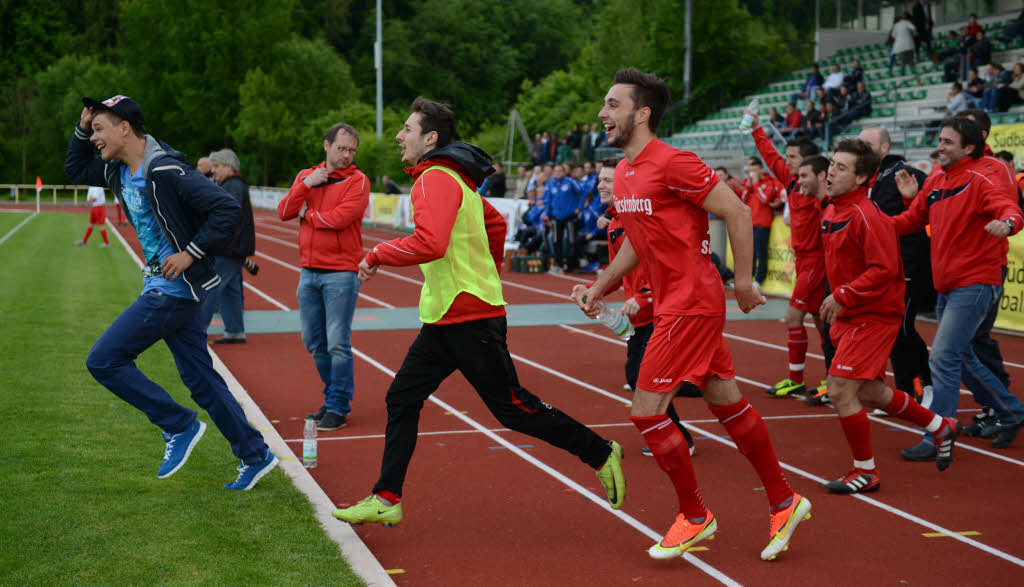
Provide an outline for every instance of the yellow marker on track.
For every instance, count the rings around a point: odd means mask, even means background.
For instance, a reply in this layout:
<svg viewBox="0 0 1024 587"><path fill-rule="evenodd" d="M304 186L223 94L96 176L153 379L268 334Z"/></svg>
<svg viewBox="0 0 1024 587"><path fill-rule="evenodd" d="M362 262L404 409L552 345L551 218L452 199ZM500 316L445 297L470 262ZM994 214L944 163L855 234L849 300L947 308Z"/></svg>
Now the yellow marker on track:
<svg viewBox="0 0 1024 587"><path fill-rule="evenodd" d="M948 537L948 534L944 533L936 532L938 533L923 533L922 536L929 538L944 537ZM955 532L955 534L963 536L977 536L981 534L980 532L976 531L962 531L958 532Z"/></svg>

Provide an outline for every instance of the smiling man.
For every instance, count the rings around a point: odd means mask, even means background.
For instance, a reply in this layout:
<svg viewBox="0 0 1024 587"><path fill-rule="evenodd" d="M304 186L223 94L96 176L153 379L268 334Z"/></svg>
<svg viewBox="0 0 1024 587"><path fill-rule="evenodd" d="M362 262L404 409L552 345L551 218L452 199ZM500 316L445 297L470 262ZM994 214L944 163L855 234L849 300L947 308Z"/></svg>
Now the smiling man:
<svg viewBox="0 0 1024 587"><path fill-rule="evenodd" d="M173 355L180 375L197 403L206 410L241 462L237 480L223 486L228 489L248 490L279 462L253 427L213 366L206 342L206 326L201 317L202 300L220 282L209 253L229 239L239 217L240 205L224 191L185 163L184 155L145 133L142 109L133 99L120 95L101 102L87 98L66 154L65 172L73 182L111 188L137 232L145 261L142 295L122 313L95 343L85 363L95 379L116 395L146 414L147 418L162 430L166 446L158 478L165 479L182 468L207 426L197 419L195 411L179 405L165 390L145 376L134 364L137 356L161 339Z"/></svg>
<svg viewBox="0 0 1024 587"><path fill-rule="evenodd" d="M418 312L423 325L386 394L388 418L381 472L372 494L352 507L333 511L333 516L351 523L375 522L393 526L402 520L401 496L405 477L417 441L419 416L425 400L456 370L462 373L503 427L535 437L574 455L595 470L613 510L621 507L625 497L625 482L621 466L622 449L521 387L506 342L507 325L499 271L503 258L506 224L502 215L474 190L493 169L491 158L478 147L457 140L457 121L450 106L419 97L412 103L411 113L396 137L401 149L402 160L415 182L410 195L414 222L414 235L377 244L359 264L360 280L370 280L381 266L420 266L424 276Z"/></svg>
<svg viewBox="0 0 1024 587"><path fill-rule="evenodd" d="M837 348L829 373L828 394L839 415L840 423L853 455L853 468L843 477L824 485L833 493L847 494L877 491L881 485L870 441L870 422L865 408L878 409L932 431L942 442L937 466L940 471L949 467L959 427L954 418L943 418L921 406L903 391L889 388L884 382L889 353L897 337L904 311L904 286L898 240L891 220L868 197L868 184L877 171L879 158L870 145L858 139L840 141L828 169L825 191L831 203L823 212L822 229L826 269L832 292L821 304L821 317L832 324L830 335Z"/></svg>
<svg viewBox="0 0 1024 587"><path fill-rule="evenodd" d="M740 393L730 352L722 336L726 311L723 282L711 261L708 213L724 219L735 260L735 295L739 308L746 313L766 302L752 281L752 227L750 211L724 182L693 153L676 150L656 138L655 132L671 99L666 84L658 77L632 68L618 71L600 114L610 146L622 148L626 156L617 166L614 178L614 206L627 234L614 260L590 288L573 293L578 305L590 316L597 315L595 304L614 284L640 263L649 280L654 300L655 325L640 367L630 417L678 494L679 513L666 535L647 552L656 559L675 558L716 532L718 522L703 502L684 436L667 415L668 406L687 383L697 387L742 454L750 461L763 484L770 507L770 541L760 557L770 561L786 548L798 524L810 516L811 502L793 492L783 474L762 419Z"/></svg>

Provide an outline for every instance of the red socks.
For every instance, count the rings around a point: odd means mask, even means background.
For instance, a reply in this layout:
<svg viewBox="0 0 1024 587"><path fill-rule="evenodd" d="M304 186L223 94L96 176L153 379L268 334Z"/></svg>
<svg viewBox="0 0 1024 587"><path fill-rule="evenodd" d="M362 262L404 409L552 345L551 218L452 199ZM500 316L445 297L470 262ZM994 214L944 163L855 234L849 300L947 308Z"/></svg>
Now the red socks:
<svg viewBox="0 0 1024 587"><path fill-rule="evenodd" d="M733 404L726 406L709 406L710 410L722 423L740 451L750 462L764 485L770 506L775 507L789 500L794 494L783 474L766 428L761 418L745 398Z"/></svg>
<svg viewBox="0 0 1024 587"><path fill-rule="evenodd" d="M933 412L917 403L913 398L901 390L893 389L893 397L891 403L883 410L892 416L908 421L926 429L939 438L946 436L945 421Z"/></svg>
<svg viewBox="0 0 1024 587"><path fill-rule="evenodd" d="M82 240L83 243L86 243L91 235L93 229L92 225L89 225L85 234Z"/></svg>
<svg viewBox="0 0 1024 587"><path fill-rule="evenodd" d="M375 494L384 504L388 506L395 505L401 502L401 497L395 493L387 490L376 491Z"/></svg>
<svg viewBox="0 0 1024 587"><path fill-rule="evenodd" d="M655 460L672 482L677 494L680 512L688 518L704 518L707 510L701 498L698 485L690 458L688 446L682 433L666 414L647 417L631 417L632 422L640 431Z"/></svg>
<svg viewBox="0 0 1024 587"><path fill-rule="evenodd" d="M787 341L789 362L789 379L796 383L804 383L804 372L806 356L808 345L808 338L806 329L802 324L796 328L789 328Z"/></svg>
<svg viewBox="0 0 1024 587"><path fill-rule="evenodd" d="M870 423L866 411L862 409L856 413L849 416L840 417L840 423L852 453L855 467L859 469L871 472L875 470L870 432Z"/></svg>
<svg viewBox="0 0 1024 587"><path fill-rule="evenodd" d="M104 243L105 244L109 245L109 241L108 239L107 232L105 228L101 228L100 232L102 239Z"/></svg>

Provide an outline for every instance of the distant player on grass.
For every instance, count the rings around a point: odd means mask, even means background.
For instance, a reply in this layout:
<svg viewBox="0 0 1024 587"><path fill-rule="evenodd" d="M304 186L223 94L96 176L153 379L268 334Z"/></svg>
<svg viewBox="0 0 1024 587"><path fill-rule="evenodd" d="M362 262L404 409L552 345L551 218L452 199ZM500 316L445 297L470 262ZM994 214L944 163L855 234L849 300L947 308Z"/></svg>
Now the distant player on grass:
<svg viewBox="0 0 1024 587"><path fill-rule="evenodd" d="M923 407L904 391L889 388L884 382L888 358L901 326L904 309L904 285L899 243L892 220L869 199L867 185L876 172L880 158L868 144L858 139L839 142L825 178L825 191L831 202L823 211L822 234L827 272L833 293L822 302L821 316L831 324L830 335L838 348L829 372L828 392L853 456L853 468L844 476L825 485L832 493L849 494L877 491L881 484L873 456L867 409L881 409L889 414L928 429L942 439L944 457L936 462L940 471L946 469L951 461L958 425L952 417L945 419ZM816 157L804 161L800 168L801 178L813 174L819 183L825 158Z"/></svg>
<svg viewBox="0 0 1024 587"><path fill-rule="evenodd" d="M798 183L799 166L804 159L819 154L819 149L809 138L801 137L787 141L784 161L762 127L755 112L748 110L744 112L753 117L751 127L755 145L770 170L786 187L791 233L791 245L795 258L796 283L784 316L786 326L789 370L788 377L764 391L769 395L779 397L806 393L805 370L809 336L804 325L804 318L810 314L821 337L827 372L835 350L829 339L827 327L818 316L820 305L827 293L823 250L820 231L820 205L814 194L802 192ZM824 381L807 399L809 404L827 403L826 387Z"/></svg>
<svg viewBox="0 0 1024 587"><path fill-rule="evenodd" d="M109 241L105 227L106 217L106 198L104 188L97 186L90 186L87 195L87 204L91 205L89 221L89 225L82 240L74 243L79 246L85 246L92 233L95 226L99 227L103 243L100 247L105 248L109 247Z"/></svg>
<svg viewBox="0 0 1024 587"><path fill-rule="evenodd" d="M392 526L402 520L401 500L405 476L417 441L419 415L425 400L457 369L463 374L503 426L539 439L575 455L596 471L612 508L620 509L626 494L621 464L622 450L618 443L610 442L524 389L520 384L506 343L506 314L499 275L507 227L502 215L474 191L492 169L491 158L476 146L457 141L457 121L449 106L419 97L413 102L411 113L396 138L402 149L402 160L415 183L410 194L415 234L376 245L359 264L359 277L364 281L373 277L381 265L400 266L419 265L425 277L419 304L419 317L424 323L386 394L388 418L380 477L367 498L350 508L333 511L334 516L350 523L377 522Z"/></svg>
<svg viewBox="0 0 1024 587"><path fill-rule="evenodd" d="M641 263L650 282L655 304L655 324L640 369L630 417L675 488L680 512L665 536L648 550L653 559L674 558L715 533L718 522L703 502L683 435L666 414L668 406L688 381L700 389L712 413L721 421L743 455L751 462L765 488L770 508L770 540L760 557L769 561L787 547L798 524L810 516L811 502L793 492L783 474L762 419L740 393L729 349L722 338L726 312L723 282L710 260L709 213L725 220L735 260L735 295L740 309L745 313L766 302L752 281L752 235L750 211L718 176L692 153L676 150L656 138L655 131L671 99L664 80L632 68L617 72L600 114L610 146L623 148L626 158L617 165L614 181L614 206L628 236L611 264L589 289L577 293L576 301L589 316L597 313L594 305L611 285Z"/></svg>
<svg viewBox="0 0 1024 587"><path fill-rule="evenodd" d="M180 375L195 402L206 410L241 462L237 479L223 486L227 489L248 490L279 462L267 447L261 434L249 424L242 409L212 364L200 308L208 291L219 284L210 256L230 236L241 211L237 201L185 163L184 155L145 133L142 109L133 99L119 95L102 102L87 98L66 154L65 172L72 181L109 188L122 203L140 240L145 261L142 294L115 320L94 345L85 364L94 378L116 395L145 414L162 431L166 446L158 478L168 478L183 466L206 429L193 410L179 405L166 391L135 367L136 357L162 339L173 356Z"/></svg>

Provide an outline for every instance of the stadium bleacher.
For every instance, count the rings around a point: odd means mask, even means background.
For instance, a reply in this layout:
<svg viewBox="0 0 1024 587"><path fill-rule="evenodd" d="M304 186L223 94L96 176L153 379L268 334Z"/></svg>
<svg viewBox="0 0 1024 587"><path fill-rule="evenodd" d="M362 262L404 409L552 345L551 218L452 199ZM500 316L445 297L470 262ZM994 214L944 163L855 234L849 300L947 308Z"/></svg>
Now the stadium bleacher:
<svg viewBox="0 0 1024 587"><path fill-rule="evenodd" d="M867 88L872 96L872 112L869 116L855 120L840 137L855 135L864 127L880 125L889 130L893 140L893 151L902 154L910 160L927 160L936 143L934 138L923 133L925 124L943 118L951 83L944 80L942 64L934 62L922 53L919 60L903 76L897 64L889 74L889 46L883 43L874 43L840 50L833 55L817 62L822 72L828 72L833 64L839 64L847 74L855 59L859 60L864 71ZM729 105L682 129L667 140L672 145L719 161L728 160L730 153L739 164L745 156L757 155L748 132L740 131L738 127L744 109L755 97L759 100L758 112L762 120L766 120L772 106L782 112L793 94L801 89L810 71L810 63L758 91L736 100ZM1024 60L1024 43L1020 38L1008 43L998 40L998 35L1014 15L1003 15L981 23L993 45L992 61L1011 69L1016 62ZM1024 121L1024 104L1017 104L1004 113L992 113L993 125L1013 124ZM934 32L933 54L949 44L944 40L950 30L958 30L964 22L936 28ZM803 100L796 103L801 112L807 110ZM819 146L827 150L824 139L818 139Z"/></svg>

